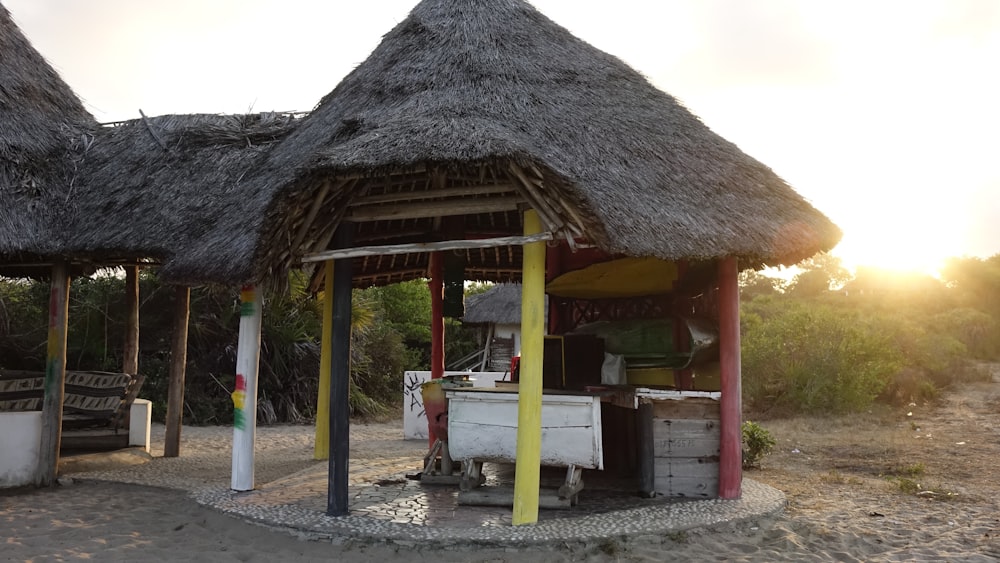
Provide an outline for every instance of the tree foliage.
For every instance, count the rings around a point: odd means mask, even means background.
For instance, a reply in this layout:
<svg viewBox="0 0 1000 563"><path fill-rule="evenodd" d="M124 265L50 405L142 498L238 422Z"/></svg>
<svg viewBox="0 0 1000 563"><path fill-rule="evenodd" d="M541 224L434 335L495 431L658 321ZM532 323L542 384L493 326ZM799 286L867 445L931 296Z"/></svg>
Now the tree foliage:
<svg viewBox="0 0 1000 563"><path fill-rule="evenodd" d="M744 397L749 411L770 416L803 412L812 413L854 412L868 408L873 401L902 402L933 399L941 388L978 375L969 368L969 359L997 359L1000 310L1000 258L952 260L940 279L920 274L906 274L866 267L851 275L835 257L822 255L801 263L797 274L784 290L776 283L773 291L760 291L767 284L759 276L743 276L742 344Z"/></svg>
<svg viewBox="0 0 1000 563"><path fill-rule="evenodd" d="M400 403L403 371L423 366L422 349L429 346L430 305L426 282L413 282L393 287L354 291L352 303L352 362L349 400L354 416L379 416ZM307 292L307 280L299 273L291 274L286 292L265 294L258 382L258 418L262 423L305 421L315 416L321 347L323 296L314 297ZM235 386L235 366L240 317L238 292L230 288L204 287L191 290L184 422L199 424L231 423L233 408L230 395ZM120 371L125 334L124 281L119 272L104 271L93 277L73 279L70 291L67 363L69 369ZM0 278L0 368L43 370L46 350L48 283ZM140 372L147 376L141 395L154 401L154 416L161 420L165 412L175 291L144 271L140 277ZM466 338L455 325L454 345Z"/></svg>

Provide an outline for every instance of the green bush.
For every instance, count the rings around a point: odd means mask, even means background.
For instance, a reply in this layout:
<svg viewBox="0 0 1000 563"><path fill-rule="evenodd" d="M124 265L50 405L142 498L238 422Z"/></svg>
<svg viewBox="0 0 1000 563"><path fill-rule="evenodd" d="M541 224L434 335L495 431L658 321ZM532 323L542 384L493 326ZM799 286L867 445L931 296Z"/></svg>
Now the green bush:
<svg viewBox="0 0 1000 563"><path fill-rule="evenodd" d="M744 398L750 411L775 415L802 413L837 413L856 412L867 408L883 390L890 379L902 366L902 356L876 320L848 311L837 310L829 306L785 299L780 305L770 298L763 298L760 304L756 299L745 308L743 318L742 357Z"/></svg>
<svg viewBox="0 0 1000 563"><path fill-rule="evenodd" d="M742 465L745 470L754 467L759 467L760 462L766 455L770 454L776 444L776 441L768 430L765 429L758 424L749 420L742 423Z"/></svg>

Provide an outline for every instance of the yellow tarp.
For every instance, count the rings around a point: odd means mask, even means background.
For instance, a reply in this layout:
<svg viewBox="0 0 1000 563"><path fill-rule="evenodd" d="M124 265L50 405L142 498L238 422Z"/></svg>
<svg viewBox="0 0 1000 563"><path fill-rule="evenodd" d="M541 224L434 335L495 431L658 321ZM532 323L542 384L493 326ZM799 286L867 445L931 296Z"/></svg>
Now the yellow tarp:
<svg viewBox="0 0 1000 563"><path fill-rule="evenodd" d="M561 275L549 283L546 288L547 293L555 296L585 299L631 297L663 294L671 292L673 283L677 278L677 268L674 263L654 258L624 258L596 264Z"/></svg>

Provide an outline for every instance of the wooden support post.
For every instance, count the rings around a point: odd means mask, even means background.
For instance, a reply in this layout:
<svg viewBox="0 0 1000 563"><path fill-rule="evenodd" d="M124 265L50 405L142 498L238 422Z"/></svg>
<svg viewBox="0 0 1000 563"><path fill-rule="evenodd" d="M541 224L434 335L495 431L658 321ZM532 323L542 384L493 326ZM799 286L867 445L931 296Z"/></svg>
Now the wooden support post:
<svg viewBox="0 0 1000 563"><path fill-rule="evenodd" d="M321 342L321 353L318 395L317 399L314 459L321 460L329 458L329 446L330 438L329 429L331 365L331 350L333 317L334 281L334 263L332 259L325 262L324 279L323 310L323 320Z"/></svg>
<svg viewBox="0 0 1000 563"><path fill-rule="evenodd" d="M240 325L238 341L235 391L231 394L234 405L234 437L233 444L231 489L238 491L248 491L254 489L254 454L256 423L257 391L262 313L262 299L258 290L253 285L243 286L241 293Z"/></svg>
<svg viewBox="0 0 1000 563"><path fill-rule="evenodd" d="M736 257L727 257L720 261L718 271L719 293L720 365L721 373L720 424L720 454L719 499L737 499L741 497L742 466L741 393L741 368L738 269L738 263Z"/></svg>
<svg viewBox="0 0 1000 563"><path fill-rule="evenodd" d="M562 256L565 250L568 246L562 243L560 243L546 252L546 283L550 282L563 273L562 264ZM552 299L549 304L547 321L549 334L561 334L565 331L563 322L561 318L561 307L558 306L558 300Z"/></svg>
<svg viewBox="0 0 1000 563"><path fill-rule="evenodd" d="M443 258L440 252L431 252L429 259L429 272L430 276L429 287L431 298L431 379L443 378L445 370L444 347L444 335L445 329L443 313ZM432 424L429 428L429 444L433 445L437 438Z"/></svg>
<svg viewBox="0 0 1000 563"><path fill-rule="evenodd" d="M68 303L70 284L68 266L65 262L59 261L53 265L49 305L49 320L46 367L42 413L42 426L35 481L36 486L48 486L54 483L57 476L61 438L62 417L66 369L66 349L68 318Z"/></svg>
<svg viewBox="0 0 1000 563"><path fill-rule="evenodd" d="M652 498L655 494L655 452L653 431L654 419L653 404L647 400L640 401L636 413L636 437L638 444L638 466L639 496L646 498Z"/></svg>
<svg viewBox="0 0 1000 563"><path fill-rule="evenodd" d="M431 350L431 378L436 379L444 376L444 328L443 305L443 257L440 252L432 252L430 256L430 279L429 284L431 296L431 307L432 311L431 322L431 335L432 339Z"/></svg>
<svg viewBox="0 0 1000 563"><path fill-rule="evenodd" d="M125 266L125 290L126 314L125 337L123 349L122 372L135 376L138 372L139 334L139 279L137 266Z"/></svg>
<svg viewBox="0 0 1000 563"><path fill-rule="evenodd" d="M537 523L540 483L542 383L545 316L545 256L546 248L544 243L533 243L523 246L521 335L521 352L518 400L518 420L516 450L516 466L512 525ZM542 228L538 215L533 209L524 212L524 233L528 235L540 232Z"/></svg>
<svg viewBox="0 0 1000 563"><path fill-rule="evenodd" d="M180 443L183 418L185 379L189 316L190 306L190 288L186 286L175 286L175 292L169 373L168 400L165 421L164 457L178 457L180 452Z"/></svg>
<svg viewBox="0 0 1000 563"><path fill-rule="evenodd" d="M328 486L327 513L330 517L348 515L349 425L350 348L353 264L351 258L335 260L333 295L333 318L331 336L330 412L328 421L331 446L328 467ZM353 223L342 223L335 234L335 244L339 249L351 244Z"/></svg>

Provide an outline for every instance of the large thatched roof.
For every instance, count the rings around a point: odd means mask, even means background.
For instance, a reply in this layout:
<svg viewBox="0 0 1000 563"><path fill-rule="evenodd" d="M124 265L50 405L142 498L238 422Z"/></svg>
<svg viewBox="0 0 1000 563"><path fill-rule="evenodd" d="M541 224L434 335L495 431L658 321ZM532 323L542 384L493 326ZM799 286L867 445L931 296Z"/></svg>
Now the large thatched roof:
<svg viewBox="0 0 1000 563"><path fill-rule="evenodd" d="M260 178L271 185L295 185L272 205L269 221L299 221L323 182L317 178L354 178L350 184L335 183L323 202L326 216L345 212L358 231L376 233L381 241L401 230L431 237L441 224L415 218L410 222L354 208L410 190L419 194L419 201L454 204L453 189L488 184L479 194L468 190L461 195L500 208L504 200L525 202L542 212L547 229L580 235L611 254L675 259L712 259L735 254L745 265L790 264L834 246L841 236L838 228L768 168L713 132L675 100L618 59L583 42L521 0L424 0L378 46L269 156ZM289 249L293 257L321 246L332 224L323 223L310 232L308 247ZM519 216L493 213L492 231L519 232ZM464 227L479 230L485 220L481 214L468 213ZM414 201L399 198L392 203L412 210Z"/></svg>
<svg viewBox="0 0 1000 563"><path fill-rule="evenodd" d="M11 264L36 261L62 250L60 233L55 227L60 221L66 201L73 196L76 167L80 158L90 141L90 134L96 123L70 88L31 45L13 21L7 9L0 4L0 262Z"/></svg>
<svg viewBox="0 0 1000 563"><path fill-rule="evenodd" d="M611 256L653 256L670 260L707 260L735 254L745 266L792 263L835 245L841 231L770 170L707 128L676 101L619 60L586 44L521 0L423 0L349 76L300 121L284 115L233 116L167 116L133 121L89 134L93 121L70 91L0 10L0 264L13 255L61 253L84 259L111 261L150 258L163 264L162 278L174 282L238 284L280 277L307 254L328 249L336 228L349 229L355 246L501 237L522 234L522 211L529 206L540 213L544 228L561 238L593 244ZM427 276L428 253L417 251L404 254L355 258L355 284L386 283ZM467 279L508 281L520 278L520 246L457 251Z"/></svg>

